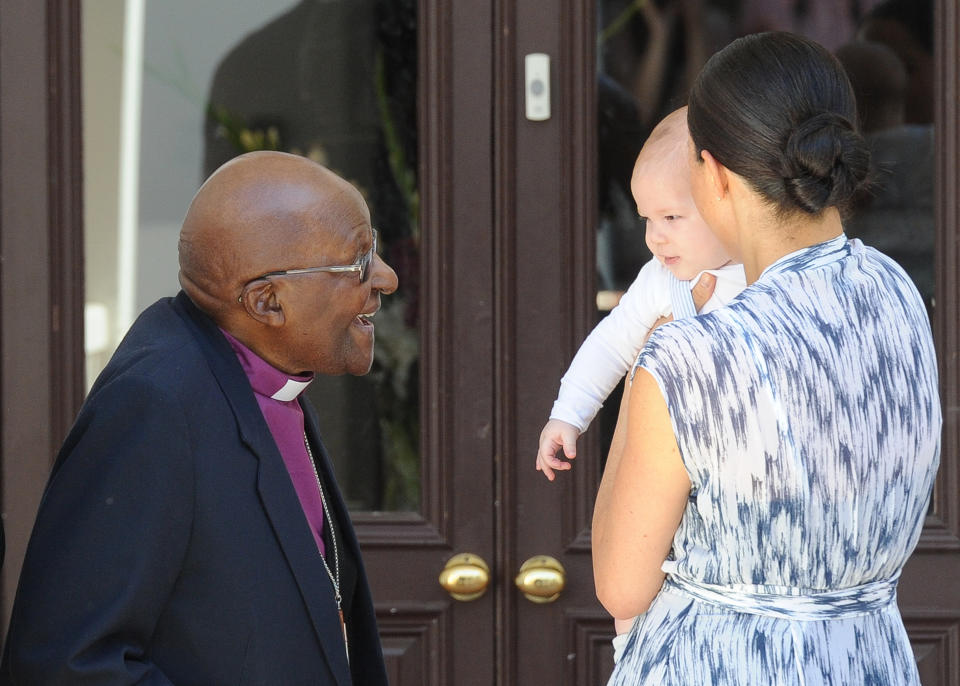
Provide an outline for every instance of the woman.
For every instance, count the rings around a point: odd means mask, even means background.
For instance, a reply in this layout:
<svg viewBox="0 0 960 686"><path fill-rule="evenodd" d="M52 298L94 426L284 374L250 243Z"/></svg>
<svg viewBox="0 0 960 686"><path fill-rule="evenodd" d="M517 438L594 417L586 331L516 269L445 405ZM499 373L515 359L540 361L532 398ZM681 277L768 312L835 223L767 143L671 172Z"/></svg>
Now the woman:
<svg viewBox="0 0 960 686"><path fill-rule="evenodd" d="M711 58L693 86L689 104L692 186L697 207L731 255L745 266L748 288L725 309L659 327L640 356L597 498L592 529L597 596L615 618L638 616L610 683L659 686L919 684L917 670L895 600L896 579L919 537L938 462L941 419L933 344L923 303L906 274L891 259L844 236L840 211L865 179L869 160L864 141L855 130L855 102L842 67L822 46L795 35L768 32L739 39Z"/></svg>

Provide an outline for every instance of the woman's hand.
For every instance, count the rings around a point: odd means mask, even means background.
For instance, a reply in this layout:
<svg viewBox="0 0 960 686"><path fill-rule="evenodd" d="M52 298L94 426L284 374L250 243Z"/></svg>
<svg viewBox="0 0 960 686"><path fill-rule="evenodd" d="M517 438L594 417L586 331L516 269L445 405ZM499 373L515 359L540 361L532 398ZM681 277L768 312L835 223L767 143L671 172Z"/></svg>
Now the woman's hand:
<svg viewBox="0 0 960 686"><path fill-rule="evenodd" d="M696 311L699 313L713 294L716 286L716 277L708 272L704 272L700 277L691 291ZM665 323L673 320L673 315L665 317L661 317L655 321L643 342L644 346L650 335L656 328Z"/></svg>

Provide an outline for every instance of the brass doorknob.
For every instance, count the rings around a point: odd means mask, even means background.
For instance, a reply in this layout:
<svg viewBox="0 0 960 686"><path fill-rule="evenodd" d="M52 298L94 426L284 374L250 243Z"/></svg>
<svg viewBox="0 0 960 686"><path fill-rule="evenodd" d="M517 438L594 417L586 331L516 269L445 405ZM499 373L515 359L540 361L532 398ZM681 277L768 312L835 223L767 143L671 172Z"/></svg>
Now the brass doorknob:
<svg viewBox="0 0 960 686"><path fill-rule="evenodd" d="M537 603L548 603L556 600L565 586L565 569L559 561L552 557L544 555L532 557L523 563L515 580L516 586L528 600Z"/></svg>
<svg viewBox="0 0 960 686"><path fill-rule="evenodd" d="M440 585L456 600L465 601L471 601L483 595L489 584L490 575L488 566L480 556L470 553L462 553L454 556L448 560L439 576Z"/></svg>

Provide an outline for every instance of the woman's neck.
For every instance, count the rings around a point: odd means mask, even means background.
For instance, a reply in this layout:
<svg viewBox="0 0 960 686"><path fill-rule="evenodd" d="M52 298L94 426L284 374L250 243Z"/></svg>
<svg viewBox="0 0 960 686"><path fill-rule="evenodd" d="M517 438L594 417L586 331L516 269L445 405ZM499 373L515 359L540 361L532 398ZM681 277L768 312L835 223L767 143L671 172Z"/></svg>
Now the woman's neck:
<svg viewBox="0 0 960 686"><path fill-rule="evenodd" d="M758 279L763 270L784 256L801 249L818 244L839 236L843 230L839 211L834 207L829 207L818 217L796 216L783 220L778 220L773 212L765 207L757 212L749 214L760 214L764 216L741 216L738 221L738 226L743 227L740 234L740 252L745 271L746 281L749 285Z"/></svg>

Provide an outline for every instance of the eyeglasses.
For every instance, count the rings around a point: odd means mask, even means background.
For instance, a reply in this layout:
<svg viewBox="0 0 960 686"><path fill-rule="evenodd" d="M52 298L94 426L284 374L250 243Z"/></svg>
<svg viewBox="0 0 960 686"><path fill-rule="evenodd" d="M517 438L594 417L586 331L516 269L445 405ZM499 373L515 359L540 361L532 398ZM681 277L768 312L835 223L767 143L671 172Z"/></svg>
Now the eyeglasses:
<svg viewBox="0 0 960 686"><path fill-rule="evenodd" d="M338 265L301 268L269 272L252 279L244 284L238 301L242 302L243 293L251 283L272 277L295 275L320 272L330 272L335 273L358 272L360 284L366 282L370 274L370 266L378 249L378 233L376 229L372 229L372 242L370 250L359 258L355 263L348 265Z"/></svg>

